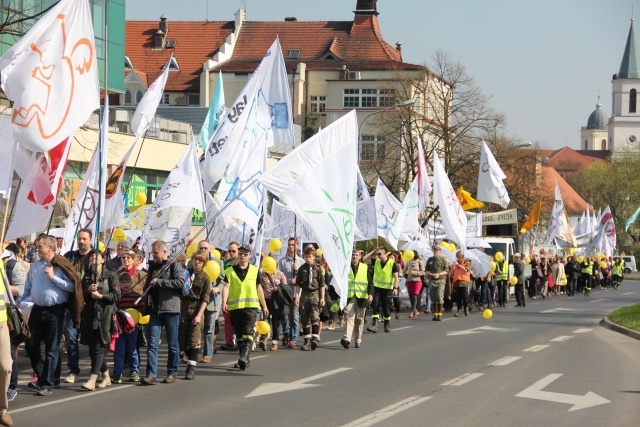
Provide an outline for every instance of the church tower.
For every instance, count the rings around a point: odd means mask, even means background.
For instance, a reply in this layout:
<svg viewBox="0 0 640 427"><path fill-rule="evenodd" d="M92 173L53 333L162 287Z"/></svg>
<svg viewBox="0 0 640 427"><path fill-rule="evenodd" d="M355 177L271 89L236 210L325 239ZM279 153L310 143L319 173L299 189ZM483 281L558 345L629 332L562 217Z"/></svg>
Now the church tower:
<svg viewBox="0 0 640 427"><path fill-rule="evenodd" d="M634 31L634 23L632 18L630 28L619 72L612 77L612 114L608 124L609 148L614 155L620 155L630 148L634 150L640 151L638 143L640 139L640 98L637 94L640 90L640 57L638 53Z"/></svg>
<svg viewBox="0 0 640 427"><path fill-rule="evenodd" d="M609 150L608 141L608 133L607 124L608 120L600 102L600 97L598 97L598 101L596 105L596 109L592 112L588 119L587 126L582 128L581 133L581 137L580 150Z"/></svg>

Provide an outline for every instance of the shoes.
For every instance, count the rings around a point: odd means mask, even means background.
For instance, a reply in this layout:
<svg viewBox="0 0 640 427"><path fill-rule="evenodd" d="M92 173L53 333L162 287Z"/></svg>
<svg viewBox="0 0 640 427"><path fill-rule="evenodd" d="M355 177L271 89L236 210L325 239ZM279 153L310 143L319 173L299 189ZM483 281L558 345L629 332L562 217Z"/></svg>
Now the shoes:
<svg viewBox="0 0 640 427"><path fill-rule="evenodd" d="M194 365L187 365L187 366L184 379L187 380L192 380L194 379L195 367Z"/></svg>
<svg viewBox="0 0 640 427"><path fill-rule="evenodd" d="M188 357L184 356L186 357L181 358L180 363L182 364L186 364L188 361Z"/></svg>
<svg viewBox="0 0 640 427"><path fill-rule="evenodd" d="M522 305L521 304L518 304L514 305L514 307L522 307Z"/></svg>
<svg viewBox="0 0 640 427"><path fill-rule="evenodd" d="M442 319L441 315L437 317L437 321L442 321Z"/></svg>
<svg viewBox="0 0 640 427"><path fill-rule="evenodd" d="M465 307L464 310L464 316L468 316L468 315L471 310Z"/></svg>
<svg viewBox="0 0 640 427"><path fill-rule="evenodd" d="M455 317L462 317L462 314L458 312L459 313L455 313L454 316Z"/></svg>
<svg viewBox="0 0 640 427"><path fill-rule="evenodd" d="M334 330L335 328L334 322L332 320L331 323L330 321L327 329L330 330Z"/></svg>
<svg viewBox="0 0 640 427"><path fill-rule="evenodd" d="M357 342L355 344L355 348L361 348L361 343Z"/></svg>
<svg viewBox="0 0 640 427"><path fill-rule="evenodd" d="M303 351L310 351L312 350L311 345L311 341L307 339L306 338L305 343L299 348Z"/></svg>
<svg viewBox="0 0 640 427"><path fill-rule="evenodd" d="M156 378L151 376L148 376L140 379L140 383L143 385L155 385L157 384L157 380Z"/></svg>
<svg viewBox="0 0 640 427"><path fill-rule="evenodd" d="M176 380L176 376L174 375L168 375L162 382L165 384L171 384L175 382Z"/></svg>
<svg viewBox="0 0 640 427"><path fill-rule="evenodd" d="M374 333L377 333L378 331L377 322L378 324L378 320L377 318L373 318L372 321L371 326L369 326L367 327L367 331Z"/></svg>
<svg viewBox="0 0 640 427"><path fill-rule="evenodd" d="M114 374L111 380L113 384L121 384L123 383L122 376L121 374L116 375Z"/></svg>
<svg viewBox="0 0 640 427"><path fill-rule="evenodd" d="M45 397L50 395L53 393L52 390L51 390L44 388L40 388L36 393L37 396L41 396Z"/></svg>
<svg viewBox="0 0 640 427"><path fill-rule="evenodd" d="M293 349L297 347L297 344L295 340L292 340L288 342L288 348L289 348Z"/></svg>
<svg viewBox="0 0 640 427"><path fill-rule="evenodd" d="M271 345L271 346L270 350L273 351L277 351L278 349L278 343L277 341L273 341Z"/></svg>
<svg viewBox="0 0 640 427"><path fill-rule="evenodd" d="M36 390L40 388L37 382L37 379L36 381L32 381L28 383L27 387L30 389L32 389Z"/></svg>
<svg viewBox="0 0 640 427"><path fill-rule="evenodd" d="M205 357L204 357L199 360L199 363L203 363L206 364L211 362L211 358Z"/></svg>
<svg viewBox="0 0 640 427"><path fill-rule="evenodd" d="M223 350L228 351L235 351L237 348L235 346L231 345L224 343L226 344L224 344L219 347Z"/></svg>
<svg viewBox="0 0 640 427"><path fill-rule="evenodd" d="M342 329L344 326L344 321L343 317L340 317L339 323L339 327Z"/></svg>
<svg viewBox="0 0 640 427"><path fill-rule="evenodd" d="M109 387L112 383L110 376L108 371L105 371L102 375L102 379L96 384L96 388L102 389L105 388Z"/></svg>
<svg viewBox="0 0 640 427"><path fill-rule="evenodd" d="M312 337L311 342L311 350L316 350L316 349L318 345L318 341L319 341L318 337Z"/></svg>
<svg viewBox="0 0 640 427"><path fill-rule="evenodd" d="M9 414L7 413L3 413L5 414L0 415L0 425L5 426L9 426L7 427L13 426L13 422Z"/></svg>
<svg viewBox="0 0 640 427"><path fill-rule="evenodd" d="M73 373L70 373L66 378L65 376L64 383L73 383L76 381L77 377L77 375Z"/></svg>
<svg viewBox="0 0 640 427"><path fill-rule="evenodd" d="M384 323L384 332L386 333L390 333L390 322L389 320L385 320Z"/></svg>
<svg viewBox="0 0 640 427"><path fill-rule="evenodd" d="M399 318L399 313L396 312L395 315L395 319L398 320Z"/></svg>
<svg viewBox="0 0 640 427"><path fill-rule="evenodd" d="M413 311L409 314L408 318L413 318L414 316L414 312Z"/></svg>
<svg viewBox="0 0 640 427"><path fill-rule="evenodd" d="M535 296L534 296L531 298L535 300L538 298Z"/></svg>
<svg viewBox="0 0 640 427"><path fill-rule="evenodd" d="M249 364L249 359L252 348L252 342L246 340L242 343L237 343L241 349L239 353L240 357L237 362L240 369L244 371Z"/></svg>
<svg viewBox="0 0 640 427"><path fill-rule="evenodd" d="M90 376L88 380L84 383L81 386L82 389L90 391L94 391L96 387L96 382L98 378L98 374L90 374Z"/></svg>
<svg viewBox="0 0 640 427"><path fill-rule="evenodd" d="M267 349L267 341L268 337L263 337L265 338L260 338L259 343L259 347L262 351L266 351Z"/></svg>
<svg viewBox="0 0 640 427"><path fill-rule="evenodd" d="M350 345L350 342L344 338L340 340L340 344L346 349L349 349Z"/></svg>
<svg viewBox="0 0 640 427"><path fill-rule="evenodd" d="M288 334L283 334L283 336L282 343L283 347L287 347L289 345L290 339Z"/></svg>
<svg viewBox="0 0 640 427"><path fill-rule="evenodd" d="M420 315L420 314L419 310L415 310L414 315L414 317L419 317Z"/></svg>
<svg viewBox="0 0 640 427"><path fill-rule="evenodd" d="M9 401L13 401L17 395L17 391L14 389L8 389L7 394L7 400Z"/></svg>
<svg viewBox="0 0 640 427"><path fill-rule="evenodd" d="M134 371L130 373L129 382L138 382L140 379L139 373Z"/></svg>
<svg viewBox="0 0 640 427"><path fill-rule="evenodd" d="M432 319L432 321L438 321L439 320L438 316L434 316Z"/></svg>

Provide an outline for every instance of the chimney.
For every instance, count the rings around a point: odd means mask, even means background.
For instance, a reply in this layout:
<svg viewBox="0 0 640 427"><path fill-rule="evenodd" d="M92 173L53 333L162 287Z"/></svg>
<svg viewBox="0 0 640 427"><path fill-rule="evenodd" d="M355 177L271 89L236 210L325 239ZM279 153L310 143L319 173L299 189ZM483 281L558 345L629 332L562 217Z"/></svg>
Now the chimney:
<svg viewBox="0 0 640 427"><path fill-rule="evenodd" d="M396 50L400 52L402 52L402 42L398 41L396 44Z"/></svg>
<svg viewBox="0 0 640 427"><path fill-rule="evenodd" d="M164 34L162 30L158 29L154 37L155 42L154 47L156 49L162 49L164 45Z"/></svg>
<svg viewBox="0 0 640 427"><path fill-rule="evenodd" d="M285 17L285 22L297 22L297 18L295 17Z"/></svg>
<svg viewBox="0 0 640 427"><path fill-rule="evenodd" d="M340 74L340 80L348 80L348 75L349 71L346 66L347 65L343 65Z"/></svg>
<svg viewBox="0 0 640 427"><path fill-rule="evenodd" d="M168 24L166 15L163 14L160 16L159 29L162 30L165 35L168 33Z"/></svg>
<svg viewBox="0 0 640 427"><path fill-rule="evenodd" d="M360 15L361 16L376 16L380 14L377 11L377 0L357 0L356 10L354 12L356 16Z"/></svg>

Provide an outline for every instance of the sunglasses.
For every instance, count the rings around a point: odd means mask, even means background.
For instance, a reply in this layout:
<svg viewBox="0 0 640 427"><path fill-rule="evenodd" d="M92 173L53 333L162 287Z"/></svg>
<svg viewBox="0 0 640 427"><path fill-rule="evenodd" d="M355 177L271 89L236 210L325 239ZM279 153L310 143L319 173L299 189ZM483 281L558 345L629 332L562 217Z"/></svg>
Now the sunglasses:
<svg viewBox="0 0 640 427"><path fill-rule="evenodd" d="M209 249L206 247L199 247L198 250L202 251L207 250Z"/></svg>
<svg viewBox="0 0 640 427"><path fill-rule="evenodd" d="M242 252L237 255L241 256L249 256L249 253L245 252Z"/></svg>

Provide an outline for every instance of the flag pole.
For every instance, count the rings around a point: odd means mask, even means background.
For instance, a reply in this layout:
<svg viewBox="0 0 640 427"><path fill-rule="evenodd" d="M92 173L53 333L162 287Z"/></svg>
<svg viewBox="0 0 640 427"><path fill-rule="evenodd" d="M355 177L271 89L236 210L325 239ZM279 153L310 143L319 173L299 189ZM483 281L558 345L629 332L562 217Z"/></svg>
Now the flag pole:
<svg viewBox="0 0 640 427"><path fill-rule="evenodd" d="M7 215L9 211L9 206L11 198L11 191L9 188L9 192L7 196L6 201L3 219L2 230L0 238L0 247L2 247L4 243L5 231L6 231Z"/></svg>
<svg viewBox="0 0 640 427"><path fill-rule="evenodd" d="M12 205L11 204L11 209L9 213L8 218L12 218L14 210L17 199L17 196L21 187L22 181L22 179L19 179ZM9 225L5 214L5 219L3 219L2 234L2 243L4 243L4 237L8 228ZM7 198L7 206L8 206L10 198L11 197Z"/></svg>

